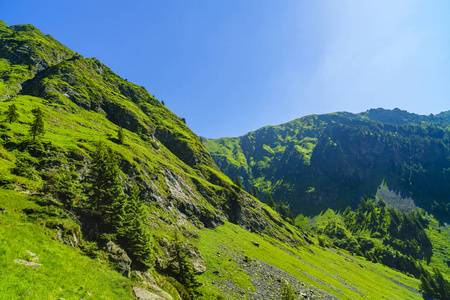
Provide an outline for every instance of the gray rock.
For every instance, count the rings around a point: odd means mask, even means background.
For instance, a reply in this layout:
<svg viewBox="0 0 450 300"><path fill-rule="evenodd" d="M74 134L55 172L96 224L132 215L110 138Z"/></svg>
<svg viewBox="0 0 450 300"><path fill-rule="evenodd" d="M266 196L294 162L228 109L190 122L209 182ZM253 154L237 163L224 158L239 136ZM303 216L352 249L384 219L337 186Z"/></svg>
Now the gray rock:
<svg viewBox="0 0 450 300"><path fill-rule="evenodd" d="M148 281L148 282L153 284L157 284L156 281L151 273L147 272L136 271L136 275L142 280Z"/></svg>
<svg viewBox="0 0 450 300"><path fill-rule="evenodd" d="M37 268L41 267L41 264L36 263L27 261L25 260L19 259L15 259L14 262L20 264L24 265L31 268Z"/></svg>
<svg viewBox="0 0 450 300"><path fill-rule="evenodd" d="M34 253L28 250L25 251L30 255L34 262L35 260L35 262L39 261L39 260L38 256Z"/></svg>
<svg viewBox="0 0 450 300"><path fill-rule="evenodd" d="M125 276L129 278L130 276L131 269L131 265L132 261L131 260L125 251L111 241L109 241L106 245L106 249L109 254L109 260L114 263L117 269Z"/></svg>
<svg viewBox="0 0 450 300"><path fill-rule="evenodd" d="M77 247L79 243L79 239L74 232L72 235L68 234L64 234L62 230L60 228L57 233L57 235L58 239L61 243L69 245L75 248L76 247Z"/></svg>
<svg viewBox="0 0 450 300"><path fill-rule="evenodd" d="M0 214L7 214L7 211L4 209L0 208Z"/></svg>
<svg viewBox="0 0 450 300"><path fill-rule="evenodd" d="M139 300L166 300L160 296L150 292L144 289L137 287L133 287L133 290L136 296Z"/></svg>
<svg viewBox="0 0 450 300"><path fill-rule="evenodd" d="M166 300L173 300L173 297L169 294L163 290L157 285L155 284L150 284L152 283L148 284L148 288L152 291L151 292L161 297Z"/></svg>
<svg viewBox="0 0 450 300"><path fill-rule="evenodd" d="M252 244L258 247L261 245L257 242L252 242Z"/></svg>

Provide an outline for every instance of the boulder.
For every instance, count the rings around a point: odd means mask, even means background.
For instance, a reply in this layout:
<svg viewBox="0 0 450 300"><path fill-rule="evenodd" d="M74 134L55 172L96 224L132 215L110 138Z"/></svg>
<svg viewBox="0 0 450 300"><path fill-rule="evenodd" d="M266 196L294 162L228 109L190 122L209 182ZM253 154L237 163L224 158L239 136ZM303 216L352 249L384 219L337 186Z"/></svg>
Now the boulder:
<svg viewBox="0 0 450 300"><path fill-rule="evenodd" d="M41 267L41 264L36 263L27 261L25 260L19 259L15 259L14 262L20 264L24 265L31 268L37 268Z"/></svg>
<svg viewBox="0 0 450 300"><path fill-rule="evenodd" d="M137 287L133 287L133 290L137 298L137 299L142 300L166 300L160 296L150 292L144 289Z"/></svg>
<svg viewBox="0 0 450 300"><path fill-rule="evenodd" d="M39 261L39 259L37 255L29 250L26 250L26 252L30 255L34 262L35 260L35 262Z"/></svg>
<svg viewBox="0 0 450 300"><path fill-rule="evenodd" d="M118 246L114 243L114 242L110 241L106 244L106 249L109 255L109 260L114 263L118 271L120 271L124 276L130 278L131 266L132 261L129 257L125 251Z"/></svg>
<svg viewBox="0 0 450 300"><path fill-rule="evenodd" d="M165 291L161 289L158 285L150 283L147 286L150 290L154 294L159 296L165 300L173 300L173 297Z"/></svg>

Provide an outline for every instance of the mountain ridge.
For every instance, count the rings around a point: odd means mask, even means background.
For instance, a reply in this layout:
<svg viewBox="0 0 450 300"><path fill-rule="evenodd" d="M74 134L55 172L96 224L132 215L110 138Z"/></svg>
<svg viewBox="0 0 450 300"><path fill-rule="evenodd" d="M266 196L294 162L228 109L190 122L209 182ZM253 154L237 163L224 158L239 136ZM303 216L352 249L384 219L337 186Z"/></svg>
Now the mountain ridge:
<svg viewBox="0 0 450 300"><path fill-rule="evenodd" d="M421 299L419 280L343 249L320 245L322 237L304 227L297 226L241 188L221 172L200 139L174 114L142 87L131 83L117 75L95 58L84 58L31 25L8 26L0 21L0 111L7 115L0 120L0 265L4 271L0 284L0 294L14 298L50 298L83 299L90 296L101 299L132 299L144 294L167 299L259 299L297 297L309 299L335 299L375 298L381 294L396 299ZM17 264L16 260L31 260L29 252L36 254L42 267L33 269ZM304 139L305 161L312 159L308 149L316 141ZM311 134L318 118L309 118ZM43 130L32 131L40 119Z"/></svg>
<svg viewBox="0 0 450 300"><path fill-rule="evenodd" d="M332 178L345 178L353 182L341 183L348 187L355 184L364 185L362 180L377 181L369 183L374 185L368 195L375 195L376 189L385 179L389 180L390 169L394 168L398 176L388 185L408 191L405 185L401 185L400 181L405 179L406 174L400 175L402 160L407 161L410 166L421 164L431 165L423 153L415 153L412 143L420 143L432 146L441 163L447 160L438 151L448 151L448 136L447 129L449 125L446 112L436 115L423 116L400 110L373 109L357 114L342 112L320 115L310 115L276 126L267 126L237 138L230 138L203 140L218 165L232 179L239 175L246 189L257 187L264 194L270 192L280 201L287 201L299 214L298 205L291 201L292 197L304 199L314 194L315 188L312 182L319 180L327 182ZM319 198L335 194L328 202L337 200L343 192L336 189L323 192L312 200L320 202ZM302 195L291 196L281 191L307 184L309 179L311 186L304 186ZM274 184L283 184L285 174L291 180L284 188L270 187ZM354 193L357 199L366 193L363 188ZM378 174L376 178L370 179L368 174L371 170ZM444 169L448 162L446 162L440 167ZM373 168L385 168L377 171ZM327 169L320 170L314 166ZM327 189L325 182L323 188ZM330 156L335 156L331 161ZM373 160L378 156L378 161Z"/></svg>

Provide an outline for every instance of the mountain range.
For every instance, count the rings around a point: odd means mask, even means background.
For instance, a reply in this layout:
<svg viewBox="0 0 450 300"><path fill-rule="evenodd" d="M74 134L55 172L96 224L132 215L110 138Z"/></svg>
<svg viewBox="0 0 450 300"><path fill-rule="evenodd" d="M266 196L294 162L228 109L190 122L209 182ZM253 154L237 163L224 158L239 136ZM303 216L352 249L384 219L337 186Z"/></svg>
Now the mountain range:
<svg viewBox="0 0 450 300"><path fill-rule="evenodd" d="M449 239L447 189L449 164L448 141L449 112L433 116L414 115L400 110L371 110L360 114L340 113L306 117L278 126L269 126L241 137L211 140L198 137L187 125L144 88L122 78L95 58L85 58L31 25L9 26L0 20L0 226L0 299L348 299L371 298L412 299L447 294ZM268 203L271 194L276 203Z"/></svg>

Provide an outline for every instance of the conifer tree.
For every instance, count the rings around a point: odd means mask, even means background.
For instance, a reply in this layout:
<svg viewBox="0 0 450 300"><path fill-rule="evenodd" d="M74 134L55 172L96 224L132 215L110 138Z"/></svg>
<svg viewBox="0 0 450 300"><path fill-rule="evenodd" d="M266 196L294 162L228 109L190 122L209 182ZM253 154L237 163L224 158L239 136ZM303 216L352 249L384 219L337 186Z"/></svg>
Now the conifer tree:
<svg viewBox="0 0 450 300"><path fill-rule="evenodd" d="M111 230L120 225L121 219L125 213L126 197L123 191L122 182L120 179L120 171L116 159L109 149L101 141L97 146L96 152L93 155L89 174L89 178L91 186L91 206L96 209L101 213L103 223Z"/></svg>
<svg viewBox="0 0 450 300"><path fill-rule="evenodd" d="M236 176L235 184L241 189L242 189L242 183L239 178L239 176Z"/></svg>
<svg viewBox="0 0 450 300"><path fill-rule="evenodd" d="M253 189L253 196L258 199L258 194L257 189L255 186Z"/></svg>
<svg viewBox="0 0 450 300"><path fill-rule="evenodd" d="M33 142L37 136L42 135L45 133L44 124L44 115L41 109L37 108L32 110L32 112L34 116L34 120L30 127L29 132L33 137Z"/></svg>
<svg viewBox="0 0 450 300"><path fill-rule="evenodd" d="M124 143L125 138L124 134L123 129L121 126L118 130L117 135L118 133L118 140L119 144L123 145Z"/></svg>
<svg viewBox="0 0 450 300"><path fill-rule="evenodd" d="M267 203L269 206L270 207L273 209L277 208L276 207L276 205L269 191L267 194Z"/></svg>
<svg viewBox="0 0 450 300"><path fill-rule="evenodd" d="M119 240L123 247L127 249L128 253L139 262L149 265L152 252L150 235L145 226L145 221L146 217L144 205L139 198L139 188L137 184L133 182L130 195L126 202L124 214L117 229L119 236Z"/></svg>
<svg viewBox="0 0 450 300"><path fill-rule="evenodd" d="M183 251L183 247L179 239L178 235L178 231L175 231L175 239L174 244L175 256L171 263L175 262L178 266L178 268L174 274L176 278L186 289L186 293L182 295L182 298L190 300L197 299L201 294L197 289L202 285L197 279L191 264L187 256Z"/></svg>
<svg viewBox="0 0 450 300"><path fill-rule="evenodd" d="M43 189L44 189L44 192L52 194L56 198L65 206L70 208L76 204L81 201L82 193L81 185L82 184L78 183L79 175L74 165L70 165L70 168L61 167L55 171L49 171L47 174L48 178L46 178Z"/></svg>
<svg viewBox="0 0 450 300"><path fill-rule="evenodd" d="M6 119L8 122L9 123L15 122L17 121L19 117L19 112L18 114L17 108L15 104L11 104L8 108L7 112L6 113Z"/></svg>

